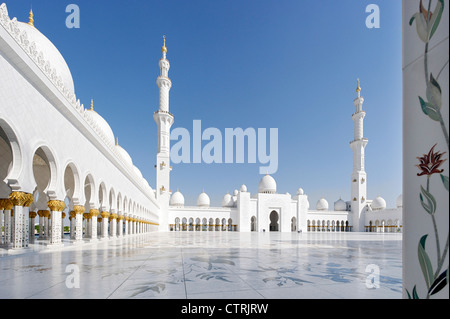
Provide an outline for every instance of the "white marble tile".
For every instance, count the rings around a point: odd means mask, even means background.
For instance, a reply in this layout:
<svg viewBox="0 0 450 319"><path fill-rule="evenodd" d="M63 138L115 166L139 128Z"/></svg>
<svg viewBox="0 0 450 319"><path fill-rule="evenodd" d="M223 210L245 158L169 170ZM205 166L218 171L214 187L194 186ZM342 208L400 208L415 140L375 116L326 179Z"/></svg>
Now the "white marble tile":
<svg viewBox="0 0 450 319"><path fill-rule="evenodd" d="M105 298L122 299L134 298L197 299L246 299L269 298L279 299L298 298L400 298L402 289L401 234L375 234L357 233L335 234L228 233L156 233L115 240L110 243L102 242L85 244L75 247L67 245L62 249L49 251L42 246L24 253L0 257L0 298L66 298L70 299L89 298L101 299ZM365 282L369 274L366 270L367 265L376 265L379 269L380 289L367 289ZM79 272L79 288L69 288L65 281L73 274L66 269L71 265L76 266Z"/></svg>

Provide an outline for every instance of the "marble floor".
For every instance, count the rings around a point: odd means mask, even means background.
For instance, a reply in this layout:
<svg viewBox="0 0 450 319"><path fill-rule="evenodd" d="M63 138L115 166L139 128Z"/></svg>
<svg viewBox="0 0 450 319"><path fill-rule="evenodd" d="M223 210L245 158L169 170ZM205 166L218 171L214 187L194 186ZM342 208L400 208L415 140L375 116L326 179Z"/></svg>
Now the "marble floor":
<svg viewBox="0 0 450 319"><path fill-rule="evenodd" d="M366 299L393 299L402 297L402 234L389 233L300 233L172 232L168 233L154 233L92 243L85 243L75 246L65 239L63 247L49 248L41 244L30 245L26 252L12 252L0 248L0 299L16 298L101 299L155 298L176 299L287 299L293 298L324 299L351 298Z"/></svg>

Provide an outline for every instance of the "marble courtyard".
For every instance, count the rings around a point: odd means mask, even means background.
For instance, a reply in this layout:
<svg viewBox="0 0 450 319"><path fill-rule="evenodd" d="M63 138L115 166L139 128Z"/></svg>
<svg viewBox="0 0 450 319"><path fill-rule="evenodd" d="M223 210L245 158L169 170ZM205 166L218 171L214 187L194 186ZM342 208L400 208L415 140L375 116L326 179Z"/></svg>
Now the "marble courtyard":
<svg viewBox="0 0 450 319"><path fill-rule="evenodd" d="M402 297L402 235L398 233L259 233L219 232L194 233L190 232L161 233L155 232L93 243L85 243L75 246L69 243L70 239L63 239L64 247L50 249L40 241L24 251L3 250L0 259L0 298L117 299L139 298L202 299L286 299L290 298L327 299L345 298L390 299Z"/></svg>

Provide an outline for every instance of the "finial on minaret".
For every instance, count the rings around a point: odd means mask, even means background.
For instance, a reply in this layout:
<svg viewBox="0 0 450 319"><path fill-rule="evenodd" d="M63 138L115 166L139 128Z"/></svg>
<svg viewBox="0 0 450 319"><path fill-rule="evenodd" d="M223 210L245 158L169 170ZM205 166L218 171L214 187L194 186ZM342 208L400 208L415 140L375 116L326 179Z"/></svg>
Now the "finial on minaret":
<svg viewBox="0 0 450 319"><path fill-rule="evenodd" d="M358 83L357 86L356 92L359 94L361 91L360 83L360 79L358 77L357 82Z"/></svg>
<svg viewBox="0 0 450 319"><path fill-rule="evenodd" d="M116 146L120 145L119 144L118 137L116 137Z"/></svg>
<svg viewBox="0 0 450 319"><path fill-rule="evenodd" d="M91 103L90 110L93 111L94 111L94 106L93 99L91 99Z"/></svg>
<svg viewBox="0 0 450 319"><path fill-rule="evenodd" d="M31 26L34 26L34 15L32 9L30 9L29 16L29 20L28 24Z"/></svg>
<svg viewBox="0 0 450 319"><path fill-rule="evenodd" d="M167 53L166 42L166 37L165 35L163 36L164 44L162 48L162 52L165 54Z"/></svg>

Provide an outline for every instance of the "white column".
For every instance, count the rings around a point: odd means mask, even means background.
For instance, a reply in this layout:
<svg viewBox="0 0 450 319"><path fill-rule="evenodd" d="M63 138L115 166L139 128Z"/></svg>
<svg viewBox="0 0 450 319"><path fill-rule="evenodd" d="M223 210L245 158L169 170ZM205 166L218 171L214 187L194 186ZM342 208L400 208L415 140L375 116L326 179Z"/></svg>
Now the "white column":
<svg viewBox="0 0 450 319"><path fill-rule="evenodd" d="M123 235L123 215L119 213L118 220L118 237L122 237Z"/></svg>
<svg viewBox="0 0 450 319"><path fill-rule="evenodd" d="M98 224L97 217L98 219L99 211L96 209L91 209L90 211L91 221L90 225L91 229L90 234L91 232L91 240L97 240L98 238L97 236L98 232L97 228Z"/></svg>
<svg viewBox="0 0 450 319"><path fill-rule="evenodd" d="M124 230L124 234L126 237L129 233L129 222L127 214L125 214L124 221L125 219L124 224L125 222Z"/></svg>
<svg viewBox="0 0 450 319"><path fill-rule="evenodd" d="M102 211L101 213L102 221L102 228L101 237L105 239L108 238L108 219L110 214L106 211Z"/></svg>
<svg viewBox="0 0 450 319"><path fill-rule="evenodd" d="M63 211L61 214L61 240L65 239L64 238L64 224L65 214Z"/></svg>
<svg viewBox="0 0 450 319"><path fill-rule="evenodd" d="M40 210L38 211L39 221L39 235L38 239L44 239L44 210Z"/></svg>
<svg viewBox="0 0 450 319"><path fill-rule="evenodd" d="M12 234L13 235L12 242L12 248L16 249L28 247L29 237L28 239L29 215L29 207L33 201L33 195L22 192L12 192L9 197L14 207L13 226L14 228Z"/></svg>
<svg viewBox="0 0 450 319"><path fill-rule="evenodd" d="M4 226L3 221L3 211L4 209L2 205L3 205L3 203L1 199L0 200L0 245L3 244L3 224Z"/></svg>
<svg viewBox="0 0 450 319"><path fill-rule="evenodd" d="M117 237L117 214L115 214L115 209L111 209L110 220L110 237L113 238Z"/></svg>
<svg viewBox="0 0 450 319"><path fill-rule="evenodd" d="M73 210L75 214L75 242L80 244L83 240L83 214L85 210L85 207L80 205L75 205L77 206L74 206Z"/></svg>
<svg viewBox="0 0 450 319"><path fill-rule="evenodd" d="M1 204L3 208L4 220L4 241L5 247L9 245L11 241L11 209L13 208L13 204L11 200L8 198L4 199L1 199Z"/></svg>
<svg viewBox="0 0 450 319"><path fill-rule="evenodd" d="M37 213L35 212L30 212L29 215L30 220L29 227L29 241L30 243L34 243L35 239L35 218L37 215Z"/></svg>
<svg viewBox="0 0 450 319"><path fill-rule="evenodd" d="M50 211L46 210L44 212L44 239L48 240L50 237L50 230L49 223Z"/></svg>
<svg viewBox="0 0 450 319"><path fill-rule="evenodd" d="M56 200L52 200L47 203L47 204L50 209L51 217L51 230L50 245L62 245L61 234L62 212L62 211L65 207L65 203L62 201Z"/></svg>
<svg viewBox="0 0 450 319"><path fill-rule="evenodd" d="M402 14L403 34L403 179L403 298L438 299L449 299L448 271L449 263L449 154L449 2L434 0L403 0Z"/></svg>
<svg viewBox="0 0 450 319"><path fill-rule="evenodd" d="M69 219L70 221L70 239L75 239L75 225L76 215L74 211L72 211L71 210Z"/></svg>

